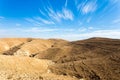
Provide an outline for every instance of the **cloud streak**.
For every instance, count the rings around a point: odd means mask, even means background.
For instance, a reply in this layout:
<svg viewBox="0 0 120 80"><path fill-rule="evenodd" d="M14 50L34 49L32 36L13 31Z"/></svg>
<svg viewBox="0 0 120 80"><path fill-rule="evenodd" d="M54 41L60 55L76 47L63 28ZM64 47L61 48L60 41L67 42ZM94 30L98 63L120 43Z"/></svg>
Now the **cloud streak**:
<svg viewBox="0 0 120 80"><path fill-rule="evenodd" d="M65 3L65 7L67 7L68 1L69 0L66 0Z"/></svg>
<svg viewBox="0 0 120 80"><path fill-rule="evenodd" d="M25 18L26 21L36 26L42 25L42 23L38 21L31 18Z"/></svg>
<svg viewBox="0 0 120 80"><path fill-rule="evenodd" d="M92 13L92 12L96 11L97 7L97 3L96 2L98 1L95 0L94 2L92 1L86 1L77 5L77 9L80 11L84 14Z"/></svg>
<svg viewBox="0 0 120 80"><path fill-rule="evenodd" d="M74 19L74 15L72 11L66 8L62 8L62 10L56 11L55 11L51 8L49 7L45 9L47 12L46 14L44 11L40 10L40 12L45 18L46 16L46 19L39 16L40 17L26 18L24 19L27 20L29 22L33 23L37 25L43 24L50 25L55 25L53 24L58 23L62 21L63 20L68 20L73 21Z"/></svg>
<svg viewBox="0 0 120 80"><path fill-rule="evenodd" d="M119 28L117 31L116 29L112 30L97 30L93 29L93 27L86 28L76 29L70 28L72 29L66 29L52 28L54 29L48 28L44 28L40 27L42 28L35 27L31 27L33 28L19 29L21 28L11 29L6 29L8 30L4 29L0 29L0 37L14 37L12 36L16 37L14 36L21 37L21 36L25 37L23 36L28 37L34 37L32 36L36 37L34 35L37 35L37 37L42 37L40 36L45 37L47 36L43 36L41 35L46 35L52 38L54 37L55 38L62 38L68 40L72 40L70 41L75 40L77 40L84 39L92 37L100 37L115 38L120 39L120 32ZM18 35L22 33L24 35ZM49 34L44 34L46 33L51 33ZM5 33L10 33L8 34ZM92 32L91 30L92 28ZM32 35L30 35L31 33ZM56 33L58 34L55 34Z"/></svg>
<svg viewBox="0 0 120 80"><path fill-rule="evenodd" d="M74 18L72 11L65 8L62 9L62 11L57 11L56 13L53 9L49 8L47 9L49 10L48 14L51 19L58 22L61 22L62 18L64 20L73 20Z"/></svg>
<svg viewBox="0 0 120 80"><path fill-rule="evenodd" d="M53 21L49 20L42 19L41 17L35 17L35 20L37 20L45 24L55 24Z"/></svg>
<svg viewBox="0 0 120 80"><path fill-rule="evenodd" d="M117 24L120 23L120 19L115 19L114 21L113 19L113 24Z"/></svg>
<svg viewBox="0 0 120 80"><path fill-rule="evenodd" d="M39 11L42 16L37 17L33 16L33 18L30 18L33 20L28 20L27 18L27 21L35 23L37 25L41 25L39 24L46 25L53 25L57 24L56 25L63 22L64 21L74 21L75 17L76 14L74 13L73 12L71 9L67 8L68 4L68 0L65 0L65 2L62 8L63 9L55 10L49 2L48 5L43 6L43 9L40 9L39 7ZM78 11L78 15L80 11L82 15L83 14L86 14L91 13L97 10L97 0L91 1L86 1L88 0L79 3L79 1L75 0L75 4L76 8L79 12ZM90 17L86 22L89 23L91 19Z"/></svg>
<svg viewBox="0 0 120 80"><path fill-rule="evenodd" d="M96 31L81 33L83 34L79 33L81 34L73 34L75 33L67 35L68 34L65 35L60 36L68 40L77 40L84 39L92 37L102 37L113 38L120 39L120 35L119 37L120 33L120 30L94 30Z"/></svg>
<svg viewBox="0 0 120 80"><path fill-rule="evenodd" d="M83 14L88 14L86 13L94 12L96 9L96 4L91 2L92 3L87 3L82 9Z"/></svg>
<svg viewBox="0 0 120 80"><path fill-rule="evenodd" d="M120 2L119 0L110 0L110 2L114 4Z"/></svg>
<svg viewBox="0 0 120 80"><path fill-rule="evenodd" d="M0 16L0 17L0 21L4 19L6 18L2 16ZM1 24L1 23L0 22L0 24Z"/></svg>
<svg viewBox="0 0 120 80"><path fill-rule="evenodd" d="M21 26L22 25L18 23L14 24L17 26Z"/></svg>
<svg viewBox="0 0 120 80"><path fill-rule="evenodd" d="M4 19L6 17L0 16L0 19Z"/></svg>
<svg viewBox="0 0 120 80"><path fill-rule="evenodd" d="M53 29L45 28L47 29L43 28L45 29L39 28L33 27L35 28L26 29L28 30L23 30L23 32L30 32L34 33L45 32L53 32L59 30L57 29Z"/></svg>

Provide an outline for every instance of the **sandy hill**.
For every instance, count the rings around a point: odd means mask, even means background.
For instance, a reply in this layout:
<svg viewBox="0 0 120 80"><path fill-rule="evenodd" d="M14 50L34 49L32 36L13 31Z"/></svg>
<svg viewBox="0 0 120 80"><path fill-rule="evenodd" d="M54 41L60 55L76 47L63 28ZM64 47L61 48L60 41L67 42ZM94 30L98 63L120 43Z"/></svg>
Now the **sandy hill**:
<svg viewBox="0 0 120 80"><path fill-rule="evenodd" d="M120 40L118 39L113 39L105 38L96 37L84 40L74 41L71 42L59 39L44 39L20 38L8 39L0 39L0 44L3 46L0 46L0 50L2 55L0 57L0 70L1 74L6 74L6 75L0 75L2 80L4 80L4 77L8 75L8 76L5 80L7 80L7 78L14 79L16 79L16 75L17 76L21 78L19 80L46 80L77 80L75 79L84 80L119 80L120 78ZM49 64L49 62L52 63L54 62L54 64ZM11 74L13 73L12 78L11 78ZM25 75L20 75L20 74L24 74ZM9 72L13 71L12 73ZM10 78L9 76L9 73L10 74ZM24 78L22 77L27 76ZM28 73L26 74L23 73Z"/></svg>
<svg viewBox="0 0 120 80"><path fill-rule="evenodd" d="M60 39L56 40L58 39L51 39L47 40L43 39L36 39L38 40L33 40L24 44L25 45L22 45L20 49L13 54L16 55L23 55L28 56L36 54L39 52L44 51L52 47L56 47L55 46L57 47L62 45L63 44L67 43L67 41L63 40L58 40Z"/></svg>
<svg viewBox="0 0 120 80"><path fill-rule="evenodd" d="M44 51L49 48L54 47L62 46L62 45L67 43L67 41L59 39L47 39L49 40L34 38L35 39L31 38L7 38L3 39L0 39L0 44L4 46L0 46L0 53L2 54L9 55L13 55L26 56L30 56L36 54L41 51Z"/></svg>
<svg viewBox="0 0 120 80"><path fill-rule="evenodd" d="M51 70L55 73L59 74L70 75L75 76L79 78L84 78L90 80L119 80L120 76L119 71L120 73L120 61L120 40L115 39L101 38L91 38L86 40L76 41L70 42L61 47L57 47L50 48L45 51L41 52L34 57L39 58L54 60L53 61L57 63L55 65L51 67Z"/></svg>
<svg viewBox="0 0 120 80"><path fill-rule="evenodd" d="M50 70L48 68L49 65L53 65L54 63L52 61L48 60L43 60L27 57L12 56L8 56L0 55L0 80L62 80L60 79L65 80L77 80L76 78L72 78L68 76L69 77L61 75L56 75L50 72Z"/></svg>
<svg viewBox="0 0 120 80"><path fill-rule="evenodd" d="M2 53L2 52L10 49L11 48L23 43L27 42L29 39L27 38L3 38L1 39L0 40L0 53Z"/></svg>
<svg viewBox="0 0 120 80"><path fill-rule="evenodd" d="M78 58L83 60L86 59L96 58L105 56L109 56L113 54L119 54L120 50L120 40L115 39L101 38L91 38L89 39L77 41L69 42L65 44L61 47L53 47L46 50L42 52L41 52L37 55L36 56L36 57L41 58L45 58L49 57L49 58L47 59L51 59L54 61L61 62L68 62L70 58L71 61L71 58L69 57L78 57ZM53 58L51 58L47 55L51 55L51 56ZM52 55L55 56L53 57L52 56ZM42 54L43 53L45 54ZM64 61L65 60L67 61Z"/></svg>

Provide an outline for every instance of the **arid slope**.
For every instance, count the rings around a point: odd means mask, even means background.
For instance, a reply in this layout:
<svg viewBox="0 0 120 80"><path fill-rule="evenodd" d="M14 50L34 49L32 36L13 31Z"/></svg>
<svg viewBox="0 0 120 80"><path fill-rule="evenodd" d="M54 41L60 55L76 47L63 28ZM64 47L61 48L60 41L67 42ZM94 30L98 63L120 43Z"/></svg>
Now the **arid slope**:
<svg viewBox="0 0 120 80"><path fill-rule="evenodd" d="M10 56L0 55L0 80L62 80L60 79L65 80L77 80L76 78L72 78L68 76L69 77L61 75L56 75L52 73L51 72L48 68L49 65L53 65L54 63L52 61L48 60L42 60L28 57Z"/></svg>
<svg viewBox="0 0 120 80"><path fill-rule="evenodd" d="M49 59L53 61L57 63L56 64L50 67L53 72L57 74L59 74L75 76L78 78L84 78L88 80L119 80L120 78L120 61L120 40L115 39L101 38L91 38L89 39L78 41L69 42L69 43L63 46L58 48L54 47L47 50L43 52L43 54L40 52L38 55L34 56L38 58Z"/></svg>
<svg viewBox="0 0 120 80"><path fill-rule="evenodd" d="M22 74L19 76L21 80L41 80L57 80L74 80L78 79L83 80L119 80L120 78L120 41L119 39L115 39L103 38L96 37L88 39L84 40L74 41L71 42L59 39L46 39L48 40L42 39L34 39L30 38L22 39L0 39L0 44L3 46L0 46L0 50L2 55L0 57L0 70L1 74L3 74L10 75L10 77L5 78L5 80L7 80L7 78L15 79L16 79L17 74ZM27 75L28 76L24 78L20 76L25 76ZM11 74L13 74L12 78L11 78ZM4 75L0 75L0 76L4 76L3 78L5 77ZM53 64L51 66L51 63L55 63ZM8 73L12 71L13 73ZM28 73L26 74L24 75L24 73Z"/></svg>
<svg viewBox="0 0 120 80"><path fill-rule="evenodd" d="M0 53L2 53L2 52L10 49L11 48L23 43L27 42L28 38L4 38L0 39Z"/></svg>

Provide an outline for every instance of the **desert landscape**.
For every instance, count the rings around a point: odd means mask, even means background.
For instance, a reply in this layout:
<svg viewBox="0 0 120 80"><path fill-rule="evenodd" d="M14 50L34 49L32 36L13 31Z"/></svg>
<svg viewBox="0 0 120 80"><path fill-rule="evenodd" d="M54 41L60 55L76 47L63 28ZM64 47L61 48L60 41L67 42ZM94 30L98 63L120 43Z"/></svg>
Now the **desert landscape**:
<svg viewBox="0 0 120 80"><path fill-rule="evenodd" d="M0 0L0 80L120 80L120 0Z"/></svg>
<svg viewBox="0 0 120 80"><path fill-rule="evenodd" d="M120 78L120 40L118 39L113 39L97 37L93 37L88 39L75 41L68 41L60 39L49 39L29 38L1 38L0 41L0 80L119 80Z"/></svg>

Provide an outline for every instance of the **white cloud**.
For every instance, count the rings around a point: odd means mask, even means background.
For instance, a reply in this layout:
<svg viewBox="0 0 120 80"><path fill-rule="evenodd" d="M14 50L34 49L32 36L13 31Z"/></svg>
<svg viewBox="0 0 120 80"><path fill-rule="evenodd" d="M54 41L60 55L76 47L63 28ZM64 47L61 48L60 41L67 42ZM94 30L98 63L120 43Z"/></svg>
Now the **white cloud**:
<svg viewBox="0 0 120 80"><path fill-rule="evenodd" d="M88 27L89 30L95 29L92 27Z"/></svg>
<svg viewBox="0 0 120 80"><path fill-rule="evenodd" d="M68 1L69 0L66 0L65 3L65 7L67 7Z"/></svg>
<svg viewBox="0 0 120 80"><path fill-rule="evenodd" d="M89 17L86 22L89 23L90 22L92 18L90 17Z"/></svg>
<svg viewBox="0 0 120 80"><path fill-rule="evenodd" d="M72 32L77 30L73 29L60 29L56 28L52 29L48 28L39 28L35 27L33 28L26 29L24 30L20 30L23 32L32 32L36 33L41 32L59 32L57 31L62 32Z"/></svg>
<svg viewBox="0 0 120 80"><path fill-rule="evenodd" d="M48 24L56 24L51 20L52 21L43 19L40 17L34 17L34 19L30 18L25 18L25 20L35 25L39 25Z"/></svg>
<svg viewBox="0 0 120 80"><path fill-rule="evenodd" d="M120 2L120 0L110 0L112 4L113 2L113 4L116 3Z"/></svg>
<svg viewBox="0 0 120 80"><path fill-rule="evenodd" d="M40 9L39 8L40 13L45 16L47 15Z"/></svg>
<svg viewBox="0 0 120 80"><path fill-rule="evenodd" d="M91 1L87 1L87 0L77 5L77 9L83 13L84 14L86 14L96 11L97 7L97 2L96 4L97 0Z"/></svg>
<svg viewBox="0 0 120 80"><path fill-rule="evenodd" d="M6 17L0 16L0 19L4 19Z"/></svg>
<svg viewBox="0 0 120 80"><path fill-rule="evenodd" d="M54 22L50 21L49 21L42 19L41 21L46 24L56 24Z"/></svg>
<svg viewBox="0 0 120 80"><path fill-rule="evenodd" d="M78 29L78 32L82 32L80 33L86 32L90 32L91 30L95 30L97 28L89 27L82 27ZM76 31L77 33L77 30Z"/></svg>
<svg viewBox="0 0 120 80"><path fill-rule="evenodd" d="M40 21L41 22L45 24L56 24L52 21L43 19L40 17L35 17L35 19Z"/></svg>
<svg viewBox="0 0 120 80"><path fill-rule="evenodd" d="M50 25L51 24L55 24L55 21L57 23L58 22L62 22L62 20L68 20L72 21L74 19L74 15L72 11L66 8L68 3L68 0L66 0L65 3L64 9L63 7L61 10L55 10L51 7L53 6L49 7L50 6L44 7L44 10L39 9L40 13L42 16L30 18L26 18L27 21L38 25L42 24L46 24Z"/></svg>
<svg viewBox="0 0 120 80"><path fill-rule="evenodd" d="M25 18L25 20L36 26L42 25L42 23L38 21L31 18Z"/></svg>
<svg viewBox="0 0 120 80"><path fill-rule="evenodd" d="M87 28L79 28L78 30L79 32L83 32L87 31Z"/></svg>
<svg viewBox="0 0 120 80"><path fill-rule="evenodd" d="M36 37L35 35L40 38L40 37L42 38L46 37L47 38L60 38L68 40L77 40L84 39L92 37L100 37L115 38L120 39L120 29L116 30L96 30L87 32L87 28L83 28L82 30L82 28L78 30L79 29L75 30L77 29L61 29L53 28L55 29L46 28L42 28L34 27L32 28L22 29L18 28L12 29L6 29L8 30L4 29L0 29L0 37ZM46 33L48 32L51 34ZM58 34L53 34L56 33ZM80 30L82 31L79 31ZM8 33L10 34L7 34Z"/></svg>
<svg viewBox="0 0 120 80"><path fill-rule="evenodd" d="M79 0L74 0L75 5L77 5L78 1Z"/></svg>
<svg viewBox="0 0 120 80"><path fill-rule="evenodd" d="M14 24L17 26L21 26L22 25L18 23Z"/></svg>
<svg viewBox="0 0 120 80"><path fill-rule="evenodd" d="M120 19L115 19L114 21L113 19L113 24L115 24L120 23Z"/></svg>
<svg viewBox="0 0 120 80"><path fill-rule="evenodd" d="M0 29L0 34L6 32L8 31L4 29Z"/></svg>
<svg viewBox="0 0 120 80"><path fill-rule="evenodd" d="M39 28L33 27L35 28L32 28L28 29L22 31L24 32L31 32L35 33L42 32L51 32L59 30L57 29L53 29L45 28L47 29L43 28L45 29Z"/></svg>
<svg viewBox="0 0 120 80"><path fill-rule="evenodd" d="M83 24L84 23L80 20L78 20L77 23L79 26Z"/></svg>
<svg viewBox="0 0 120 80"><path fill-rule="evenodd" d="M62 11L59 11L55 12L50 8L48 8L49 12L48 13L49 17L55 21L60 22L61 22L62 19L67 20L73 20L74 18L72 11L71 11L67 9L63 8Z"/></svg>
<svg viewBox="0 0 120 80"><path fill-rule="evenodd" d="M77 40L84 39L92 37L100 37L113 38L120 39L120 30L97 30L95 31L86 33L74 34L75 33L71 34L66 34L60 36L63 38L69 40Z"/></svg>
<svg viewBox="0 0 120 80"><path fill-rule="evenodd" d="M77 31L74 29L58 29L59 31L70 32Z"/></svg>
<svg viewBox="0 0 120 80"><path fill-rule="evenodd" d="M63 18L67 20L70 19L68 20L73 20L73 13L71 11L67 9L63 9Z"/></svg>

